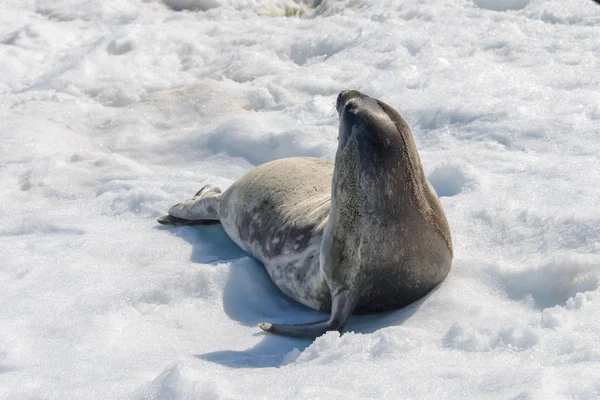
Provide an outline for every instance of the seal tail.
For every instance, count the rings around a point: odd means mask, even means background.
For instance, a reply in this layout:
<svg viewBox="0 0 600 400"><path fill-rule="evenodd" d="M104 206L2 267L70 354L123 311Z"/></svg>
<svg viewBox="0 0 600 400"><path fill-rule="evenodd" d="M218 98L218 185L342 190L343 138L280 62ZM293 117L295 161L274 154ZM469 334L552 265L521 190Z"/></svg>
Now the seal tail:
<svg viewBox="0 0 600 400"><path fill-rule="evenodd" d="M327 320L310 323L289 325L264 323L259 324L260 328L267 332L284 336L304 338L314 338L320 336L328 331L336 330L342 332L350 315L352 314L357 303L356 297L348 291L336 294L333 300L331 317Z"/></svg>
<svg viewBox="0 0 600 400"><path fill-rule="evenodd" d="M169 215L158 218L158 222L162 224L181 225L194 225L208 223L212 221L218 222L219 218L219 204L221 195L221 191L218 187L211 185L206 185L196 193L194 197L176 205L171 208L168 213Z"/></svg>

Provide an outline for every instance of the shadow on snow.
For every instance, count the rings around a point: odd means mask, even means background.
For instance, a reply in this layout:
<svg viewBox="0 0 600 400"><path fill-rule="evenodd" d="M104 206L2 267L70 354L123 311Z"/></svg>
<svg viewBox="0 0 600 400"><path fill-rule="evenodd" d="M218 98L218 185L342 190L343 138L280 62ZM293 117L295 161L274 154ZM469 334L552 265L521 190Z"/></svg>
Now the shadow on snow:
<svg viewBox="0 0 600 400"><path fill-rule="evenodd" d="M196 355L197 358L234 368L254 368L277 367L284 365L286 355L295 349L303 352L314 340L282 337L262 332L257 325L262 322L283 323L301 323L322 320L328 318L327 314L309 309L284 295L273 283L260 262L249 256L232 241L218 224L209 224L196 227L167 227L192 245L191 261L204 264L227 261L232 263L223 294L223 307L228 316L246 326L256 326L255 336L262 336L263 340L251 348L243 351L227 350ZM400 310L372 315L351 316L345 330L360 333L371 333L381 328L402 324L414 314L423 302L422 299Z"/></svg>

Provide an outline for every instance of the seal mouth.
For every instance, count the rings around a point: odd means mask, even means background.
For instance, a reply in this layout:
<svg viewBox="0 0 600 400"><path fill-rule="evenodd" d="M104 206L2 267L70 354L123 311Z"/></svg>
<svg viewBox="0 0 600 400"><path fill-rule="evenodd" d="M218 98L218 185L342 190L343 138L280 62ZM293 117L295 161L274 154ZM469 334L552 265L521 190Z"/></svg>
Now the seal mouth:
<svg viewBox="0 0 600 400"><path fill-rule="evenodd" d="M339 114L340 114L346 104L350 101L355 98L358 98L367 97L367 96L360 92L356 90L347 90L340 92L340 93L337 98L336 103L336 109L338 113Z"/></svg>

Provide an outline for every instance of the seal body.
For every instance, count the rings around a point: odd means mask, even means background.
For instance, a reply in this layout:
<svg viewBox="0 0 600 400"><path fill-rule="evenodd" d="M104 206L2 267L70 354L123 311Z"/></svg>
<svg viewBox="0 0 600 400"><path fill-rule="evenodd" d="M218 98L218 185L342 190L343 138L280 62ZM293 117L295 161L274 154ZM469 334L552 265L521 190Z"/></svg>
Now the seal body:
<svg viewBox="0 0 600 400"><path fill-rule="evenodd" d="M272 280L286 295L311 308L329 312L330 308L330 294L320 269L319 256L322 239L328 217L330 206L331 181L334 167L331 161L314 158L301 158L275 160L257 167L235 182L223 194L220 201L219 216L223 228L232 240L263 263Z"/></svg>
<svg viewBox="0 0 600 400"><path fill-rule="evenodd" d="M397 112L388 105L356 91L344 91L338 97L336 107L339 114L340 128L335 162L311 158L291 158L273 161L257 167L235 182L223 193L217 188L208 185L193 198L171 208L168 215L158 220L162 223L193 223L198 220L219 220L232 240L263 263L273 282L288 296L309 307L331 313L329 320L297 325L260 324L261 328L269 332L290 336L315 337L329 330L342 330L351 313L378 312L400 308L426 295L445 278L451 266L452 246L449 227L436 193L426 179L410 129Z"/></svg>

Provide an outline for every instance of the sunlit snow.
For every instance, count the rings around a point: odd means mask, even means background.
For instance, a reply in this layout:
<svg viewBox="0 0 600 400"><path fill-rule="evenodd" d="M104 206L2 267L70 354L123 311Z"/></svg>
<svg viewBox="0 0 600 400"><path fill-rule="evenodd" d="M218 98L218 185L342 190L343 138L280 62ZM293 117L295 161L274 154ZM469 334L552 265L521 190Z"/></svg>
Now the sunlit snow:
<svg viewBox="0 0 600 400"><path fill-rule="evenodd" d="M318 4L299 0L1 0L0 13L0 399L297 399L409 399L597 399L600 389L600 6L591 0L324 0ZM158 226L156 218L209 182L225 188L251 167L276 158L298 156L334 157L337 144L336 96L343 89L358 89L395 107L412 127L426 174L438 192L450 223L455 249L453 268L445 282L425 299L397 312L351 318L344 336L331 332L313 341L282 338L262 333L256 324L264 321L290 323L311 321L325 317L289 300L271 283L262 266L242 252L217 225L173 228Z"/></svg>

